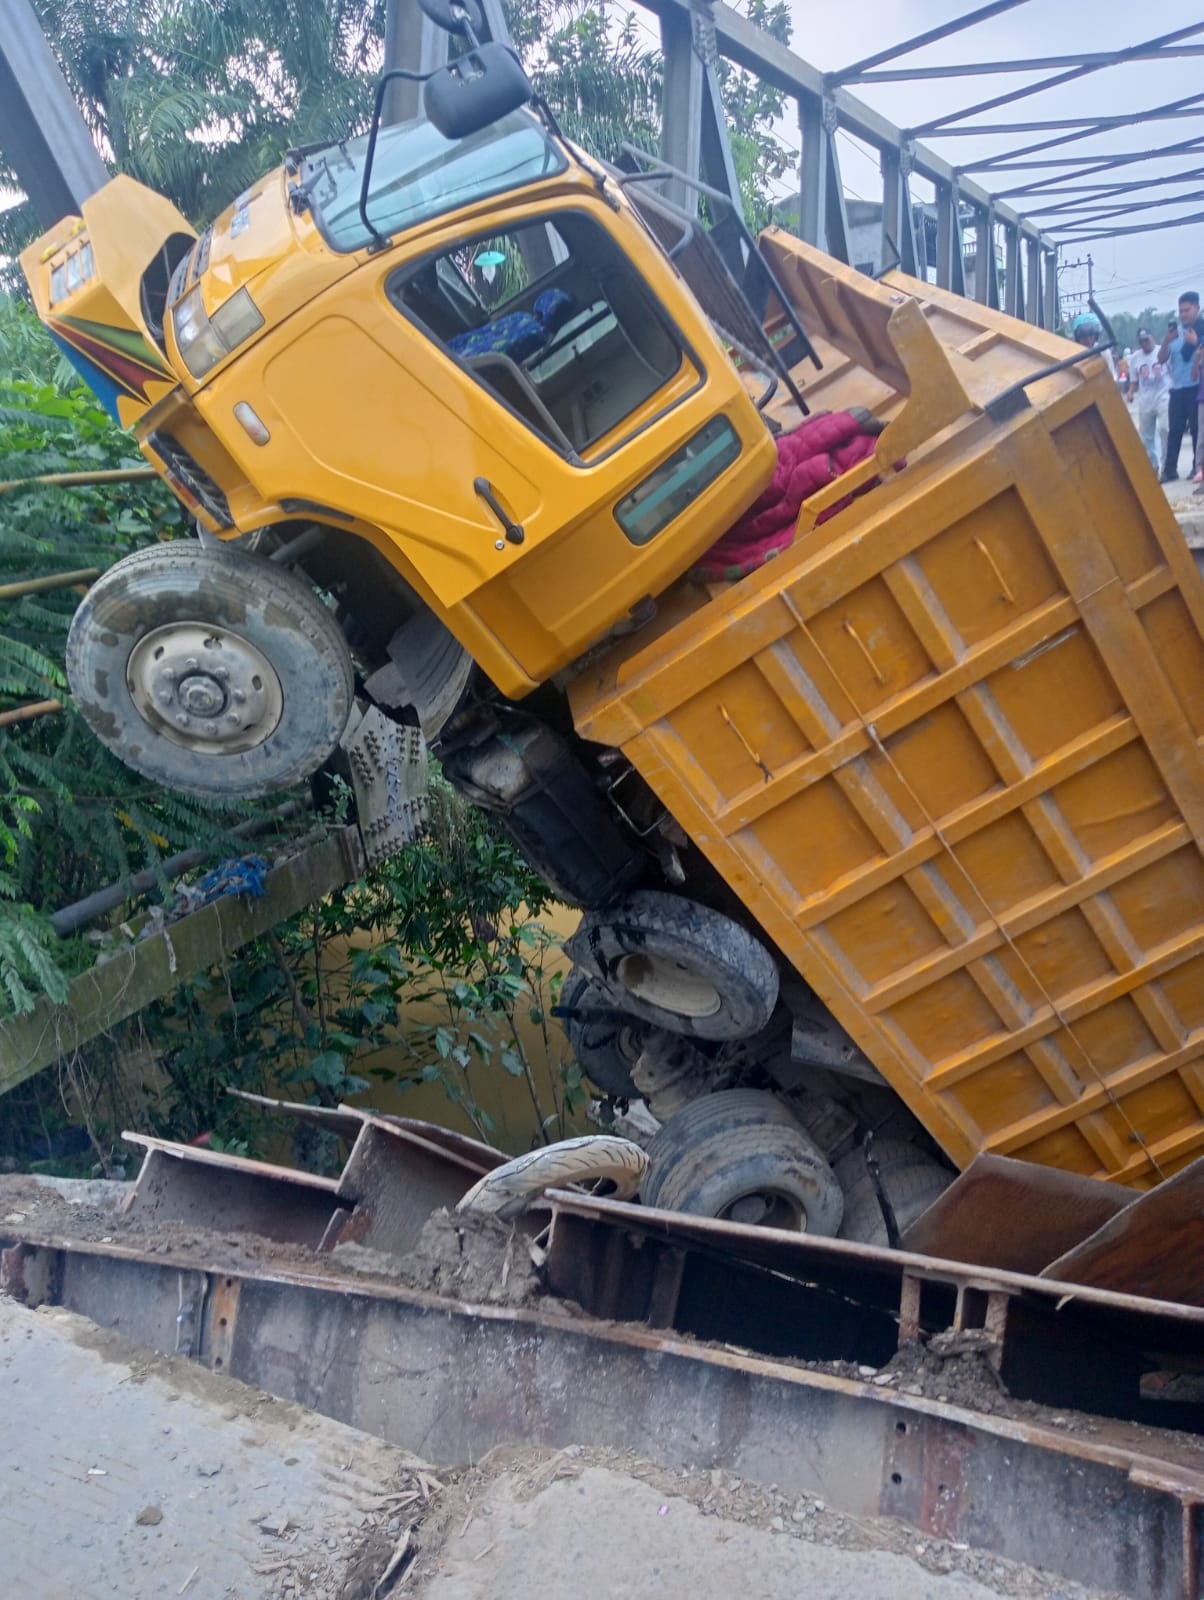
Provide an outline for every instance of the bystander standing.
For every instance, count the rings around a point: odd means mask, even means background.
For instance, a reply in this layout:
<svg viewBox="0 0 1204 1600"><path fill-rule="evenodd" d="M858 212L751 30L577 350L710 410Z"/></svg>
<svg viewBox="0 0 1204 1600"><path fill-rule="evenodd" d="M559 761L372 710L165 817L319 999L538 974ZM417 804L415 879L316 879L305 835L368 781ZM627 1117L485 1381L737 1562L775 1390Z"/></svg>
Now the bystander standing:
<svg viewBox="0 0 1204 1600"><path fill-rule="evenodd" d="M1128 395L1131 400L1135 398L1137 426L1143 445L1156 472L1161 472L1166 455L1170 388L1170 378L1165 364L1160 361L1154 338L1149 330L1143 328L1138 331L1138 347L1130 357Z"/></svg>
<svg viewBox="0 0 1204 1600"><path fill-rule="evenodd" d="M1192 442L1193 472L1199 435L1197 394L1199 379L1194 373L1195 359L1200 346L1199 329L1200 296L1194 291L1185 291L1179 298L1177 317L1172 317L1159 350L1159 360L1168 365L1171 385L1168 413L1167 448L1161 481L1170 482L1178 479L1178 461L1185 430L1189 430Z"/></svg>

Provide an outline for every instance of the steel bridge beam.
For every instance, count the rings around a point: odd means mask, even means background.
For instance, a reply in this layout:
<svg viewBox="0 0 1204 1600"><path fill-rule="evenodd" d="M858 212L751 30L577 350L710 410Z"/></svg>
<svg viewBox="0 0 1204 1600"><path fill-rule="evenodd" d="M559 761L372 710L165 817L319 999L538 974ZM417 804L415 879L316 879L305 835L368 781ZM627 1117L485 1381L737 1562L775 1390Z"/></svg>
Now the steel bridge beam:
<svg viewBox="0 0 1204 1600"><path fill-rule="evenodd" d="M882 248L881 254L883 264L893 261L909 276L926 279L927 257L922 231L917 238L914 207L910 192L910 158L906 150L882 150L881 161L883 187Z"/></svg>
<svg viewBox="0 0 1204 1600"><path fill-rule="evenodd" d="M830 104L821 97L802 95L797 103L801 141L800 194L800 237L841 261L850 262L848 222L836 143L836 120Z"/></svg>
<svg viewBox="0 0 1204 1600"><path fill-rule="evenodd" d="M1009 315L1020 317L1024 316L1024 305L1021 258L1021 238L1020 229L1008 225L1005 229L1006 248L1004 294L1004 309Z"/></svg>
<svg viewBox="0 0 1204 1600"><path fill-rule="evenodd" d="M968 62L939 66L902 68L856 72L847 69L834 75L834 79L843 85L868 83L924 81L981 75L994 75L1080 66L1106 67L1125 64L1135 60L1164 59L1204 55L1204 45L1183 45L1154 48L1138 46L1125 50L983 62Z"/></svg>
<svg viewBox="0 0 1204 1600"><path fill-rule="evenodd" d="M1027 145L967 164L965 170L987 171L1006 161L1030 155L1034 155L1091 137L1115 125L1110 119L1099 119L1090 125L1077 131ZM1177 116L1197 114L1194 109L1201 98L1199 93L1149 109L1141 120L1160 120L1166 112ZM1054 158L1045 165L1056 165L1059 158ZM978 130L969 128L961 131L972 133Z"/></svg>
<svg viewBox="0 0 1204 1600"><path fill-rule="evenodd" d="M1122 227L1090 234L1073 234L1068 242L1077 245L1082 243L1198 224L1204 221L1204 211L1200 211L1187 216L1160 221Z"/></svg>
<svg viewBox="0 0 1204 1600"><path fill-rule="evenodd" d="M0 146L8 157L42 227L51 228L65 216L78 213L84 201L107 183L110 176L28 0L0 0Z"/></svg>
<svg viewBox="0 0 1204 1600"><path fill-rule="evenodd" d="M388 0L385 16L383 71L403 69L426 74L434 72L447 63L449 38L419 7L416 0ZM422 84L394 79L386 85L382 106L382 125L392 125L418 117L421 109Z"/></svg>
<svg viewBox="0 0 1204 1600"><path fill-rule="evenodd" d="M1092 64L1077 67L994 97L938 118L916 129L917 134L928 134L953 122L963 122L966 118L1006 105L1089 75L1102 69L1102 65ZM1204 23L1196 23L1142 42L1132 48L1138 50L1155 50L1204 32Z"/></svg>
<svg viewBox="0 0 1204 1600"><path fill-rule="evenodd" d="M994 16L1015 8L1026 0L995 0L970 13L908 39L829 75L829 82L841 84L853 81L869 70L881 64L967 29Z"/></svg>
<svg viewBox="0 0 1204 1600"><path fill-rule="evenodd" d="M724 57L749 70L793 100L826 103L838 126L880 152L901 149L909 137L896 125L843 88L833 87L826 75L720 0L709 9L714 25L717 48ZM933 182L957 183L962 199L972 204L994 204L998 221L1019 224L1027 236L1037 236L1038 230L1023 217L971 180L964 177L952 164L920 142L912 150L912 171ZM644 7L660 17L674 13L689 15L691 0L640 0ZM1025 0L1005 0L996 7L982 8L985 15ZM876 61L900 53L897 48L872 60ZM964 18L960 24L948 26L953 32L969 20Z"/></svg>
<svg viewBox="0 0 1204 1600"><path fill-rule="evenodd" d="M1079 198L1035 208L1028 213L1029 217L1088 211L1102 204L1111 204L1119 195L1136 193L1151 187L1164 187L1204 179L1204 167L1196 167L1182 173L1140 179L1114 184L1099 184L1048 191L1052 193L1064 193Z"/></svg>
<svg viewBox="0 0 1204 1600"><path fill-rule="evenodd" d="M694 48L692 18L684 13L667 13L660 17L660 32L664 66L660 155L663 161L694 179L701 178L701 163L704 86L704 63ZM697 190L678 182L666 183L667 198L691 215L697 211L698 197Z"/></svg>
<svg viewBox="0 0 1204 1600"><path fill-rule="evenodd" d="M1204 153L1204 137L1197 137L1151 151L1119 153L1097 158L1058 158L1060 164L1073 163L1082 167L1077 176L1084 177L1111 171L1117 168L1149 160L1161 155ZM1040 193L1057 185L1066 175L1055 174L1047 178L999 192L995 200L1010 196ZM1032 164L1047 169L1056 162Z"/></svg>

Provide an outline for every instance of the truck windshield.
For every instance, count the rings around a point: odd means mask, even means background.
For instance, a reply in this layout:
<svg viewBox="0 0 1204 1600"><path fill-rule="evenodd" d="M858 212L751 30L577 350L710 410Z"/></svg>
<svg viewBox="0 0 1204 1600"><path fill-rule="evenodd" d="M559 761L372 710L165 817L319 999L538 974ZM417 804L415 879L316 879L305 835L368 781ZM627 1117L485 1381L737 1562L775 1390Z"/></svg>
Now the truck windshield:
<svg viewBox="0 0 1204 1600"><path fill-rule="evenodd" d="M380 130L377 142L367 208L371 223L385 237L498 193L559 174L567 164L564 156L533 117L521 110L472 135L456 141L445 140L428 121L420 119ZM341 252L355 252L373 241L360 216L359 199L367 148L367 134L317 154L305 163L301 180L310 188L314 219L330 247Z"/></svg>

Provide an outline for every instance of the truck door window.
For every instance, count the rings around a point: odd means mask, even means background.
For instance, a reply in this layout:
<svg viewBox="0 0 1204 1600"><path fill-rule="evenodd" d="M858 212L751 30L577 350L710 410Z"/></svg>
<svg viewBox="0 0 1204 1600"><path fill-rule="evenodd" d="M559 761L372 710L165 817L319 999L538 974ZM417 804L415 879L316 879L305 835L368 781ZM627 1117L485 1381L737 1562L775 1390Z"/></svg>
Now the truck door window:
<svg viewBox="0 0 1204 1600"><path fill-rule="evenodd" d="M555 448L568 455L582 455L643 406L682 368L683 349L674 329L636 271L600 225L583 213L565 212L550 221L533 222L496 234L465 241L394 276L388 287L393 302L502 403Z"/></svg>

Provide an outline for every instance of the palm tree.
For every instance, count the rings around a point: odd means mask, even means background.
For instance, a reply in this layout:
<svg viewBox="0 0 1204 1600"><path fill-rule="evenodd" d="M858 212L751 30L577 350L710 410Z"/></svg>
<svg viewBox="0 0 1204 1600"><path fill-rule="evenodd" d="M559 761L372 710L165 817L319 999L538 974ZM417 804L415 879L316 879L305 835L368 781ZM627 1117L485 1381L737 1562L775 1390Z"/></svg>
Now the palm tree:
<svg viewBox="0 0 1204 1600"><path fill-rule="evenodd" d="M281 158L289 144L338 138L365 122L372 92L371 75L380 61L384 0L74 0L34 0L36 10L100 150L109 164L168 196L192 222L201 225ZM34 231L29 207L22 205L0 214L0 250L9 254ZM15 174L0 165L0 185L16 186Z"/></svg>

